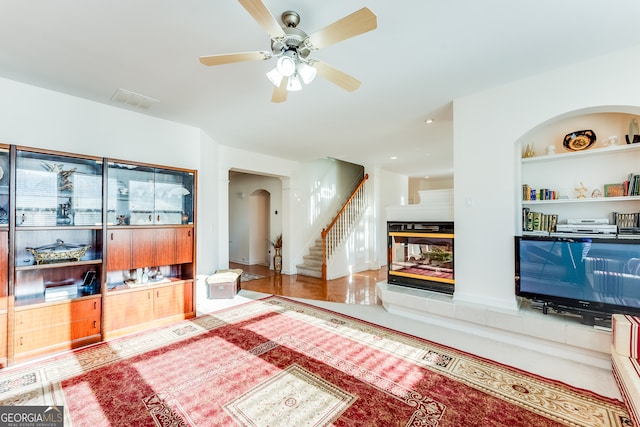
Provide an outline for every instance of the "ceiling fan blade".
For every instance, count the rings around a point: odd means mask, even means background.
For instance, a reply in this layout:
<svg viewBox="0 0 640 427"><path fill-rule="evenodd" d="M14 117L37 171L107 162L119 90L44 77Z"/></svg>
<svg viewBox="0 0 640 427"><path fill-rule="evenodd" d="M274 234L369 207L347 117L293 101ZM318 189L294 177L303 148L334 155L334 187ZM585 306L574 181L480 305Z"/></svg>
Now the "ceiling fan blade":
<svg viewBox="0 0 640 427"><path fill-rule="evenodd" d="M261 0L237 0L257 22L270 36L272 39L277 38L283 38L286 36L281 26Z"/></svg>
<svg viewBox="0 0 640 427"><path fill-rule="evenodd" d="M365 7L333 23L314 33L308 36L308 40L314 49L320 49L372 30L377 28L377 19L375 14L369 9Z"/></svg>
<svg viewBox="0 0 640 427"><path fill-rule="evenodd" d="M239 53L204 56L200 57L199 60L203 65L212 66L232 63L258 60L262 60L269 59L271 55L266 52L262 52L256 51L254 52L247 52Z"/></svg>
<svg viewBox="0 0 640 427"><path fill-rule="evenodd" d="M279 87L274 88L274 89L271 101L275 103L280 103L286 101L288 93L287 88L289 77L283 77Z"/></svg>
<svg viewBox="0 0 640 427"><path fill-rule="evenodd" d="M318 61L313 64L319 75L337 85L350 92L354 91L360 87L361 82L353 77L323 62Z"/></svg>

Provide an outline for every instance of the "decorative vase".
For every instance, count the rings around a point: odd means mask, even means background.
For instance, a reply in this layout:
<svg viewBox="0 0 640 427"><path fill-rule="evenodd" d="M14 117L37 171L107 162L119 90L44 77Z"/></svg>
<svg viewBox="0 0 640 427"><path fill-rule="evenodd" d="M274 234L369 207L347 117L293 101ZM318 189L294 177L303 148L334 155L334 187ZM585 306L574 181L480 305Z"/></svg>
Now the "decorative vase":
<svg viewBox="0 0 640 427"><path fill-rule="evenodd" d="M282 267L282 261L281 248L273 248L275 249L274 262L274 271L279 274L281 273Z"/></svg>

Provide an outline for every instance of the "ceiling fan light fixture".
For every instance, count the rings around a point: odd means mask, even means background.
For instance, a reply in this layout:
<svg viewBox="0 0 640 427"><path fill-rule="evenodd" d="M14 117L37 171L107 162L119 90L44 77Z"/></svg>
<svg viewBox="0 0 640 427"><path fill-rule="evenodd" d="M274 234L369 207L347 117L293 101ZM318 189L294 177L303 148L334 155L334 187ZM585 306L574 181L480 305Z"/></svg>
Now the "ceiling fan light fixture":
<svg viewBox="0 0 640 427"><path fill-rule="evenodd" d="M267 78L277 87L280 87L280 85L284 76L279 72L277 68L273 68L272 70L266 73Z"/></svg>
<svg viewBox="0 0 640 427"><path fill-rule="evenodd" d="M290 51L286 51L281 57L279 57L276 63L276 67L279 73L283 76L288 77L293 75L296 70L296 66L295 53Z"/></svg>
<svg viewBox="0 0 640 427"><path fill-rule="evenodd" d="M303 82L308 85L314 80L317 74L316 68L304 62L300 62L298 66L298 73Z"/></svg>
<svg viewBox="0 0 640 427"><path fill-rule="evenodd" d="M288 78L287 90L290 91L298 91L302 90L302 85L299 78L297 73Z"/></svg>

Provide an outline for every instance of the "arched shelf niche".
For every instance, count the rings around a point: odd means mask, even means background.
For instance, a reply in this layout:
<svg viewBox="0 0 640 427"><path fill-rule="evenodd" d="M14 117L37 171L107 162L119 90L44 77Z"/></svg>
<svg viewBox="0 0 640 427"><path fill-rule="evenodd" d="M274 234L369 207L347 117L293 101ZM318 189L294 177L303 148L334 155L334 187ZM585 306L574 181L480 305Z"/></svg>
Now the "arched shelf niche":
<svg viewBox="0 0 640 427"><path fill-rule="evenodd" d="M559 221L575 218L611 218L614 212L640 212L640 199L628 198L618 199L606 197L606 185L622 183L633 173L640 174L640 144L627 144L625 138L628 133L631 120L635 118L640 124L640 106L599 106L572 111L549 119L531 129L515 141L515 176L521 180L514 190L516 201L516 236L524 231L523 207L550 215L557 215ZM592 130L596 136L595 142L588 149L573 151L563 145L565 135L581 130ZM524 201L523 187L526 183L532 190L548 189L554 191L560 199L548 201ZM586 199L577 199L579 188L585 188ZM523 156L528 147L533 151L533 157ZM610 137L617 138L617 146L610 145Z"/></svg>

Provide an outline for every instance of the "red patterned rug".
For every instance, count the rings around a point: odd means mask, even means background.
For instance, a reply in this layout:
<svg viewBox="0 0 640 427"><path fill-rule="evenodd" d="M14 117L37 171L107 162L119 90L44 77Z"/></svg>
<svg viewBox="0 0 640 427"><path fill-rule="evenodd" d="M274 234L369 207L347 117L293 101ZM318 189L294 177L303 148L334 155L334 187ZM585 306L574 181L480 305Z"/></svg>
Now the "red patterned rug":
<svg viewBox="0 0 640 427"><path fill-rule="evenodd" d="M259 427L348 426L630 426L627 413L621 402L526 373L440 345L329 311L280 297L269 297L169 326L99 344L35 363L0 371L0 405L63 405L68 426L255 426Z"/></svg>

